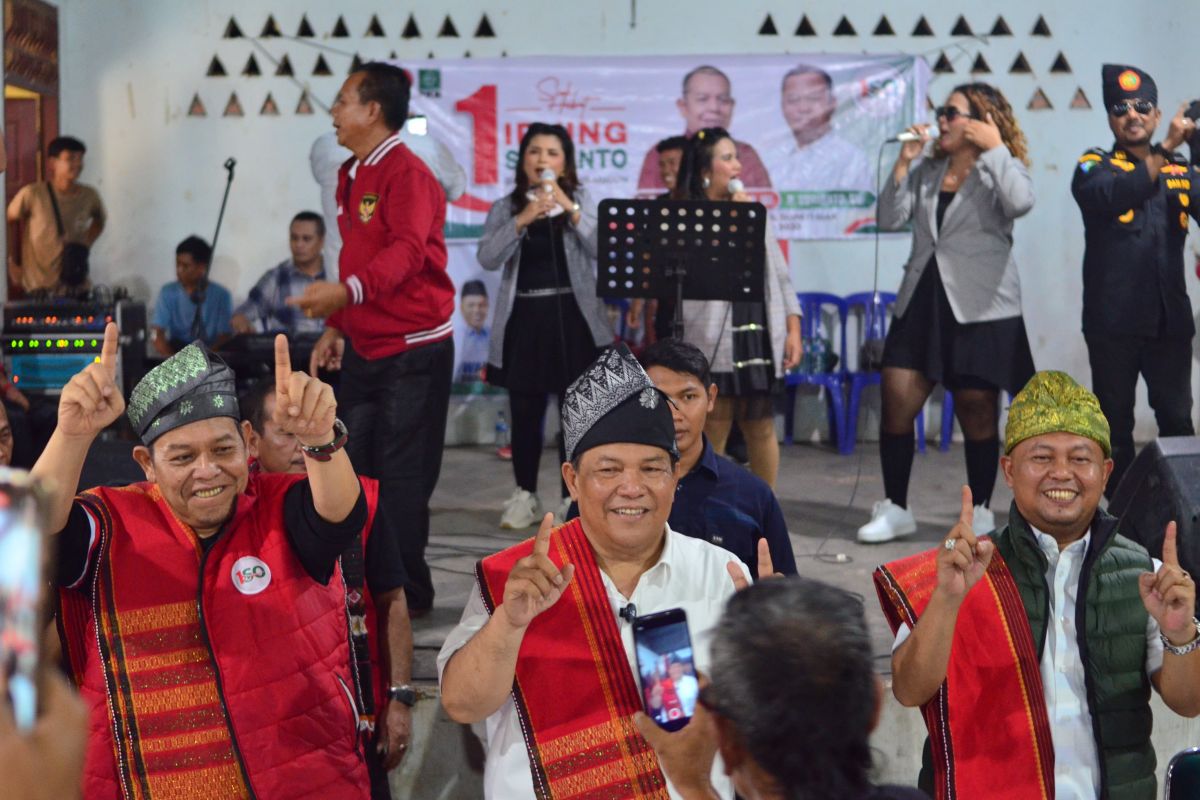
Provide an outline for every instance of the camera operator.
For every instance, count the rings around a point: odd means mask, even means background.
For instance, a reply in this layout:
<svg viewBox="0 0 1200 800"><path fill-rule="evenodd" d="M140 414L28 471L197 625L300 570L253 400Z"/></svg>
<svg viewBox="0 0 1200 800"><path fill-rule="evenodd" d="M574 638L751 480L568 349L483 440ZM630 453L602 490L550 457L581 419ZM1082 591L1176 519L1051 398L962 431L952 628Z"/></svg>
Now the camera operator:
<svg viewBox="0 0 1200 800"><path fill-rule="evenodd" d="M1092 148L1082 155L1074 172L1072 191L1082 213L1085 229L1083 326L1093 377L1093 389L1111 426L1112 456L1115 466L1105 492L1110 499L1134 456L1133 428L1137 374L1143 375L1161 436L1192 436L1191 342L1195 328L1184 279L1183 249L1188 230L1188 217L1200 215L1200 174L1177 149L1196 132L1196 121L1184 113L1188 104L1180 105L1159 145L1151 142L1162 115L1154 79L1136 67L1107 64L1102 69L1104 103L1115 142L1112 149Z"/></svg>

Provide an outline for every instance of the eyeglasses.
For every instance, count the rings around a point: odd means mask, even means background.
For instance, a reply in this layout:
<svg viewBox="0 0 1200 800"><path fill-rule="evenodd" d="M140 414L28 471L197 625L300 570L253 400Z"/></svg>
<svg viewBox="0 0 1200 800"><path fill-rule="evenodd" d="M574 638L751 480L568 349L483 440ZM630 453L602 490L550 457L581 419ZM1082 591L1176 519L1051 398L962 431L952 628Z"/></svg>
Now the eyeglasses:
<svg viewBox="0 0 1200 800"><path fill-rule="evenodd" d="M1115 117L1122 117L1126 115L1131 108L1141 115L1147 115L1155 108L1155 104L1149 101L1141 100L1136 101L1127 101L1113 104L1109 109L1110 114Z"/></svg>
<svg viewBox="0 0 1200 800"><path fill-rule="evenodd" d="M951 122L960 117L970 119L974 118L969 112L965 112L958 108L953 106L942 106L935 109L935 118L944 118L947 122Z"/></svg>

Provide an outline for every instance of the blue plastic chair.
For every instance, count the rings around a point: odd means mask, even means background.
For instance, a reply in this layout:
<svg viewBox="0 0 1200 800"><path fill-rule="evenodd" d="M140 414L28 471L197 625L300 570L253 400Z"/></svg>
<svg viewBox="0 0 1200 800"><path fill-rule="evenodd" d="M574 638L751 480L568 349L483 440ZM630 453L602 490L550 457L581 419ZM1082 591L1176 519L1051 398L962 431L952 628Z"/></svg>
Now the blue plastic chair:
<svg viewBox="0 0 1200 800"><path fill-rule="evenodd" d="M847 305L841 297L829 293L809 292L796 294L802 311L801 332L803 341L812 341L819 332L818 321L822 320L826 310L831 308L837 313L839 333L835 343L839 360L835 371L812 373L790 372L785 375L785 385L788 399L785 414L785 442L792 445L794 435L795 399L798 385L815 385L825 388L830 435L834 446L839 446L844 435L845 404L844 400L845 382Z"/></svg>
<svg viewBox="0 0 1200 800"><path fill-rule="evenodd" d="M1166 771L1164 800L1193 800L1200 797L1200 747L1194 747L1179 752L1171 758Z"/></svg>
<svg viewBox="0 0 1200 800"><path fill-rule="evenodd" d="M867 341L883 341L886 337L889 313L896 300L896 294L888 292L861 292L847 295L844 299L849 313L861 309L862 321L859 334L859 345ZM881 372L861 369L848 372L849 399L846 414L844 431L839 450L844 455L853 454L856 445L857 424L862 393L866 386L881 384ZM925 437L924 412L916 417L917 450L925 453Z"/></svg>
<svg viewBox="0 0 1200 800"><path fill-rule="evenodd" d="M946 391L944 395L939 444L939 451L944 452L949 450L952 441L954 422L954 409L953 396L950 391ZM1008 404L1011 405L1012 395L1007 392L1003 392L1008 399Z"/></svg>

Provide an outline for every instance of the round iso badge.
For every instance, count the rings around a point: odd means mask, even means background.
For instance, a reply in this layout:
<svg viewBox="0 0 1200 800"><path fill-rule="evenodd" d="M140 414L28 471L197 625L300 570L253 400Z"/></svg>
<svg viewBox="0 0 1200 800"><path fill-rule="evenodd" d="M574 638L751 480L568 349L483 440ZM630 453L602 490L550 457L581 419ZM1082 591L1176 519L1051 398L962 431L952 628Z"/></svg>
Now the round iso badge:
<svg viewBox="0 0 1200 800"><path fill-rule="evenodd" d="M271 572L269 566L259 558L251 556L245 556L238 559L234 564L231 572L231 576L234 587L240 592L247 595L255 595L266 589L271 582Z"/></svg>

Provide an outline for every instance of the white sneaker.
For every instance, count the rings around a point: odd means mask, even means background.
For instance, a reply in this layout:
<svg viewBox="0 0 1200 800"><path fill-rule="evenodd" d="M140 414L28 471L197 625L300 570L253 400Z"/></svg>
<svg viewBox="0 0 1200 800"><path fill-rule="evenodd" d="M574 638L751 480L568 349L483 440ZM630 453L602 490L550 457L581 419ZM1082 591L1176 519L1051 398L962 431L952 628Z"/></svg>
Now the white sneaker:
<svg viewBox="0 0 1200 800"><path fill-rule="evenodd" d="M871 521L858 529L857 541L861 543L881 543L914 533L917 527L912 511L898 506L886 499L874 504Z"/></svg>
<svg viewBox="0 0 1200 800"><path fill-rule="evenodd" d="M542 516L540 502L536 495L518 487L504 504L504 509L500 521L500 528L516 530L526 528L539 521Z"/></svg>
<svg viewBox="0 0 1200 800"><path fill-rule="evenodd" d="M561 502L555 512L554 521L556 525L560 525L565 524L572 502L572 501L569 495L568 497L562 498Z"/></svg>
<svg viewBox="0 0 1200 800"><path fill-rule="evenodd" d="M975 506L973 510L973 517L972 528L973 532L977 537L990 534L995 530L995 516L993 511L983 506Z"/></svg>

